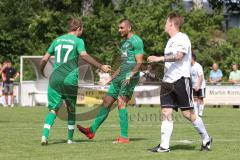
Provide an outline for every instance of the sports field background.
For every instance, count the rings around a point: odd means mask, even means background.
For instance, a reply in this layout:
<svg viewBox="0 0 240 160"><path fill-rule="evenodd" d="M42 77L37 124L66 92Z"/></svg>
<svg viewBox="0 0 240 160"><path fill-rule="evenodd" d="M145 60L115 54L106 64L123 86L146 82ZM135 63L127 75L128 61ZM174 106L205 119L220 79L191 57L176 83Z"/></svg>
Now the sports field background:
<svg viewBox="0 0 240 160"><path fill-rule="evenodd" d="M76 144L66 144L67 128L66 122L57 119L50 133L49 146L40 146L40 139L45 116L48 110L44 107L36 107L32 108L24 107L6 108L0 107L0 160L14 159L18 160L23 159L29 159L50 160L54 159L103 160L181 160L239 160L240 154L240 109L234 109L230 107L216 108L206 108L203 119L210 134L213 138L213 142L212 151L208 152L200 152L200 137L190 123L181 117L179 113L175 114L176 120L172 137L170 153L151 153L147 152L147 148L153 147L159 144L160 134L160 126L161 122L159 118L160 107L143 107L139 108L135 107L129 107L129 134L131 141L130 145L122 144L111 144L119 136L119 127L118 114L116 109L110 113L108 118L98 131L94 140L89 140L76 130L74 138L77 142ZM82 107L78 107L78 112L84 112L92 108ZM85 126L89 125L91 121L79 122Z"/></svg>

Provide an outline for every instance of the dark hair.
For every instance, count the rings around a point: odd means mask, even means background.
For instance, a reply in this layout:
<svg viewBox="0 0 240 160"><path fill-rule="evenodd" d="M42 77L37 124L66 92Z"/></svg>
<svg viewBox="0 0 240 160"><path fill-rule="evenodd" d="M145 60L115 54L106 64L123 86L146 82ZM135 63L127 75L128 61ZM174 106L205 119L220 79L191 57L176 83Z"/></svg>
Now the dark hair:
<svg viewBox="0 0 240 160"><path fill-rule="evenodd" d="M68 24L67 28L68 26L68 31L71 32L71 31L75 31L79 28L82 28L83 25L81 20L73 18L69 20L68 19Z"/></svg>
<svg viewBox="0 0 240 160"><path fill-rule="evenodd" d="M168 19L172 22L173 22L175 26L179 29L180 29L184 22L184 17L179 15L180 14L178 14L174 12L175 13L171 13L168 15Z"/></svg>
<svg viewBox="0 0 240 160"><path fill-rule="evenodd" d="M130 20L126 19L121 19L119 22L119 24L124 23L127 25L132 28L132 22Z"/></svg>
<svg viewBox="0 0 240 160"><path fill-rule="evenodd" d="M3 62L7 63L12 63L11 60L8 59Z"/></svg>
<svg viewBox="0 0 240 160"><path fill-rule="evenodd" d="M192 57L192 58L195 62L196 60L196 56L193 52Z"/></svg>

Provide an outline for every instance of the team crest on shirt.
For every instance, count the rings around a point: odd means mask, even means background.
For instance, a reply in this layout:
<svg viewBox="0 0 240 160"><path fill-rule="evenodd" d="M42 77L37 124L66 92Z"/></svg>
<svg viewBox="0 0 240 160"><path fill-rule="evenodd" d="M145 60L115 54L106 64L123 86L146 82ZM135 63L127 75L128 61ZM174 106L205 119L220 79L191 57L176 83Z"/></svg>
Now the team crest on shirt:
<svg viewBox="0 0 240 160"><path fill-rule="evenodd" d="M125 41L121 43L121 47L120 50L121 48L122 57L127 57L128 55L128 51L132 50L133 48L133 44L132 46L131 42L127 41Z"/></svg>

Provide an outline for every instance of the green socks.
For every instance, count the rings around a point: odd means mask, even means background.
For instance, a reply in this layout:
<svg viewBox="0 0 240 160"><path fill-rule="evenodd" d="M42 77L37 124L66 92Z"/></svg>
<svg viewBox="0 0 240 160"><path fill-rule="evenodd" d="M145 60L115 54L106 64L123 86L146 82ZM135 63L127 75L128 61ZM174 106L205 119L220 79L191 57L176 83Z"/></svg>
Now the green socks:
<svg viewBox="0 0 240 160"><path fill-rule="evenodd" d="M72 140L73 138L74 131L75 127L75 110L73 111L71 113L71 110L68 114L68 140Z"/></svg>
<svg viewBox="0 0 240 160"><path fill-rule="evenodd" d="M107 117L109 112L109 109L107 107L101 106L97 116L93 122L90 128L90 131L93 133L95 133L99 127L104 121ZM126 108L122 109L119 109L119 113L120 123L121 132L120 136L124 138L128 138L128 113Z"/></svg>
<svg viewBox="0 0 240 160"><path fill-rule="evenodd" d="M42 136L46 137L48 140L49 134L49 132L56 118L56 114L55 114L51 112L49 112L46 117L44 126ZM72 140L73 138L74 131L75 125L75 112L69 112L68 115L68 140Z"/></svg>
<svg viewBox="0 0 240 160"><path fill-rule="evenodd" d="M93 133L95 133L99 127L104 121L107 117L109 112L109 109L107 107L101 106L99 111L97 115L90 128L90 131Z"/></svg>
<svg viewBox="0 0 240 160"><path fill-rule="evenodd" d="M119 113L120 123L121 132L120 136L124 138L128 138L128 112L126 108L122 109L119 109Z"/></svg>
<svg viewBox="0 0 240 160"><path fill-rule="evenodd" d="M56 114L55 114L51 112L50 111L46 117L43 131L42 135L48 139L49 133L49 131L54 122L56 118Z"/></svg>

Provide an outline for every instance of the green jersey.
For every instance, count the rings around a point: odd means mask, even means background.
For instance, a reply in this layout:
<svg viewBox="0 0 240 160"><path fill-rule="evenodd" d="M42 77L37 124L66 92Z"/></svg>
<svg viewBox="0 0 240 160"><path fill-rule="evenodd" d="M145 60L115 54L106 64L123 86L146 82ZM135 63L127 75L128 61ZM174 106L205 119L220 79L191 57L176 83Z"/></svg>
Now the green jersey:
<svg viewBox="0 0 240 160"><path fill-rule="evenodd" d="M144 48L142 40L140 37L134 34L134 35L131 36L131 38L123 40L120 44L120 46L122 61L120 67L120 75L126 76L125 75L127 74L132 71L132 70L135 66L136 65L136 61L135 56L140 54L144 54Z"/></svg>
<svg viewBox="0 0 240 160"><path fill-rule="evenodd" d="M54 64L54 69L52 75L51 74L50 84L55 84L62 83L63 79L65 84L77 85L78 79L78 60L79 54L83 51L85 51L85 48L84 41L76 36L77 35L69 34L65 34L55 39L50 46L47 52L51 55L55 55Z"/></svg>
<svg viewBox="0 0 240 160"><path fill-rule="evenodd" d="M55 39L52 43L47 52L51 55L54 55L55 57L54 70L61 65L61 64L66 63L70 60L74 58L77 58L82 51L85 51L85 45L83 40L72 34L65 34Z"/></svg>

